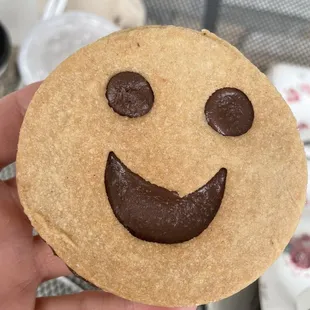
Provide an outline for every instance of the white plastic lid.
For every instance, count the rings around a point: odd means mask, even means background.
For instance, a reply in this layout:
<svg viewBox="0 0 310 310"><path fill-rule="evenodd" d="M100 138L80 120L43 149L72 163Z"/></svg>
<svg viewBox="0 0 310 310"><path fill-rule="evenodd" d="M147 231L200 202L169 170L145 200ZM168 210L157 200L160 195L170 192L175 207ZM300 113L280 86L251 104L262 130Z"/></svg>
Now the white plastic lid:
<svg viewBox="0 0 310 310"><path fill-rule="evenodd" d="M119 28L102 17L87 13L75 11L70 11L46 21L42 21L35 26L21 47L18 63L22 78L23 83L26 85L45 79L59 64L69 56L82 47L87 45L106 35L119 30Z"/></svg>

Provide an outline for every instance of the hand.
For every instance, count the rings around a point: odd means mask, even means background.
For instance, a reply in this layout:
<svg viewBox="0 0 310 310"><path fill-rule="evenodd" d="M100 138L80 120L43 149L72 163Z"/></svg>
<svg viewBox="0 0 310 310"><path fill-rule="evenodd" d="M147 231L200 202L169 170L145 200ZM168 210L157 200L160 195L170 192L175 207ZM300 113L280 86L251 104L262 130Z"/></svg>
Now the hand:
<svg viewBox="0 0 310 310"><path fill-rule="evenodd" d="M36 289L41 282L61 276L69 276L70 272L64 262L58 257L54 255L50 247L39 236L33 237L31 224L24 213L18 197L15 179L0 182L0 305L0 309L15 310L106 310L116 309L147 310L164 309L134 303L104 292L85 292L73 295L50 297L36 298ZM39 86L38 82L0 99L0 169L15 161L17 149L19 131L28 105L33 95Z"/></svg>

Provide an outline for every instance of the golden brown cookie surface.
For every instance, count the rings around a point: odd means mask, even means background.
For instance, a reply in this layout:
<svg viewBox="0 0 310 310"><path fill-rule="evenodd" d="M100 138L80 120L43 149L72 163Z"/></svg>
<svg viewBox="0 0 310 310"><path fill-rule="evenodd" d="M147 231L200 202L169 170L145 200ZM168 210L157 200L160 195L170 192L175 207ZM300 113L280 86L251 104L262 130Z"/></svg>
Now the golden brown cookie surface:
<svg viewBox="0 0 310 310"><path fill-rule="evenodd" d="M42 85L31 103L22 128L17 162L18 184L21 200L26 212L35 228L73 270L91 282L105 290L126 298L144 303L168 306L201 304L224 298L239 290L257 278L283 250L295 228L305 200L306 174L306 162L294 119L287 105L262 74L231 46L210 34L174 27L147 27L116 33L81 50L63 63ZM165 244L144 241L133 236L115 216L108 198L104 179L109 153L113 151L123 164L146 181L185 197L203 186L223 168L227 170L225 190L219 209L210 225L197 237L183 243ZM254 111L254 120L244 127L238 126L238 135L230 135L234 131L225 129L221 135L222 122L210 121L210 114L217 112L216 104L205 108L210 95L223 88L240 90L251 101L246 112L251 120L251 105ZM143 85L148 100L136 106L139 111L143 105L143 116L137 116L135 108L131 111L133 118L116 113L113 96L109 105L106 92L111 78L121 72L134 72L140 74L146 81L137 76L136 80ZM155 96L152 103L147 82Z"/></svg>

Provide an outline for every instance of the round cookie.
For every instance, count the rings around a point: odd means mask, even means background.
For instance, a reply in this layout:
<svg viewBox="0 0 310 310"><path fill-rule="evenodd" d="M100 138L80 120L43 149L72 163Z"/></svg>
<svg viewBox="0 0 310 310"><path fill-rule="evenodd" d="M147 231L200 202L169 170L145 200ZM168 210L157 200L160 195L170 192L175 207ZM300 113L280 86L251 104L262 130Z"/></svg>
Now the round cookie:
<svg viewBox="0 0 310 310"><path fill-rule="evenodd" d="M296 126L296 122L289 108L265 76L233 47L206 31L200 32L181 28L154 26L117 32L82 49L66 60L44 81L31 102L21 130L17 161L17 177L19 194L24 210L39 233L55 251L75 272L102 289L128 299L152 305L177 306L197 305L222 299L238 291L259 277L284 249L295 229L305 201L307 176L305 156Z"/></svg>

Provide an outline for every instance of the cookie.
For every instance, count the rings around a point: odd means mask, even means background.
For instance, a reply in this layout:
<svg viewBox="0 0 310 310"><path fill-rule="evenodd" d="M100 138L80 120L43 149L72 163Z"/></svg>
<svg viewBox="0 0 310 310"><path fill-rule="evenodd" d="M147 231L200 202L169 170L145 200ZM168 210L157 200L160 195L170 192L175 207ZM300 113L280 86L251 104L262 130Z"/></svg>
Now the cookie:
<svg viewBox="0 0 310 310"><path fill-rule="evenodd" d="M198 32L184 28L152 26L118 32L82 49L63 62L44 82L35 95L27 112L21 131L17 159L17 180L21 202L34 227L70 268L90 282L104 290L133 301L160 306L179 306L196 305L219 300L240 290L258 278L278 256L287 244L295 229L305 202L307 177L306 161L295 120L288 106L263 74L234 48L207 31Z"/></svg>

